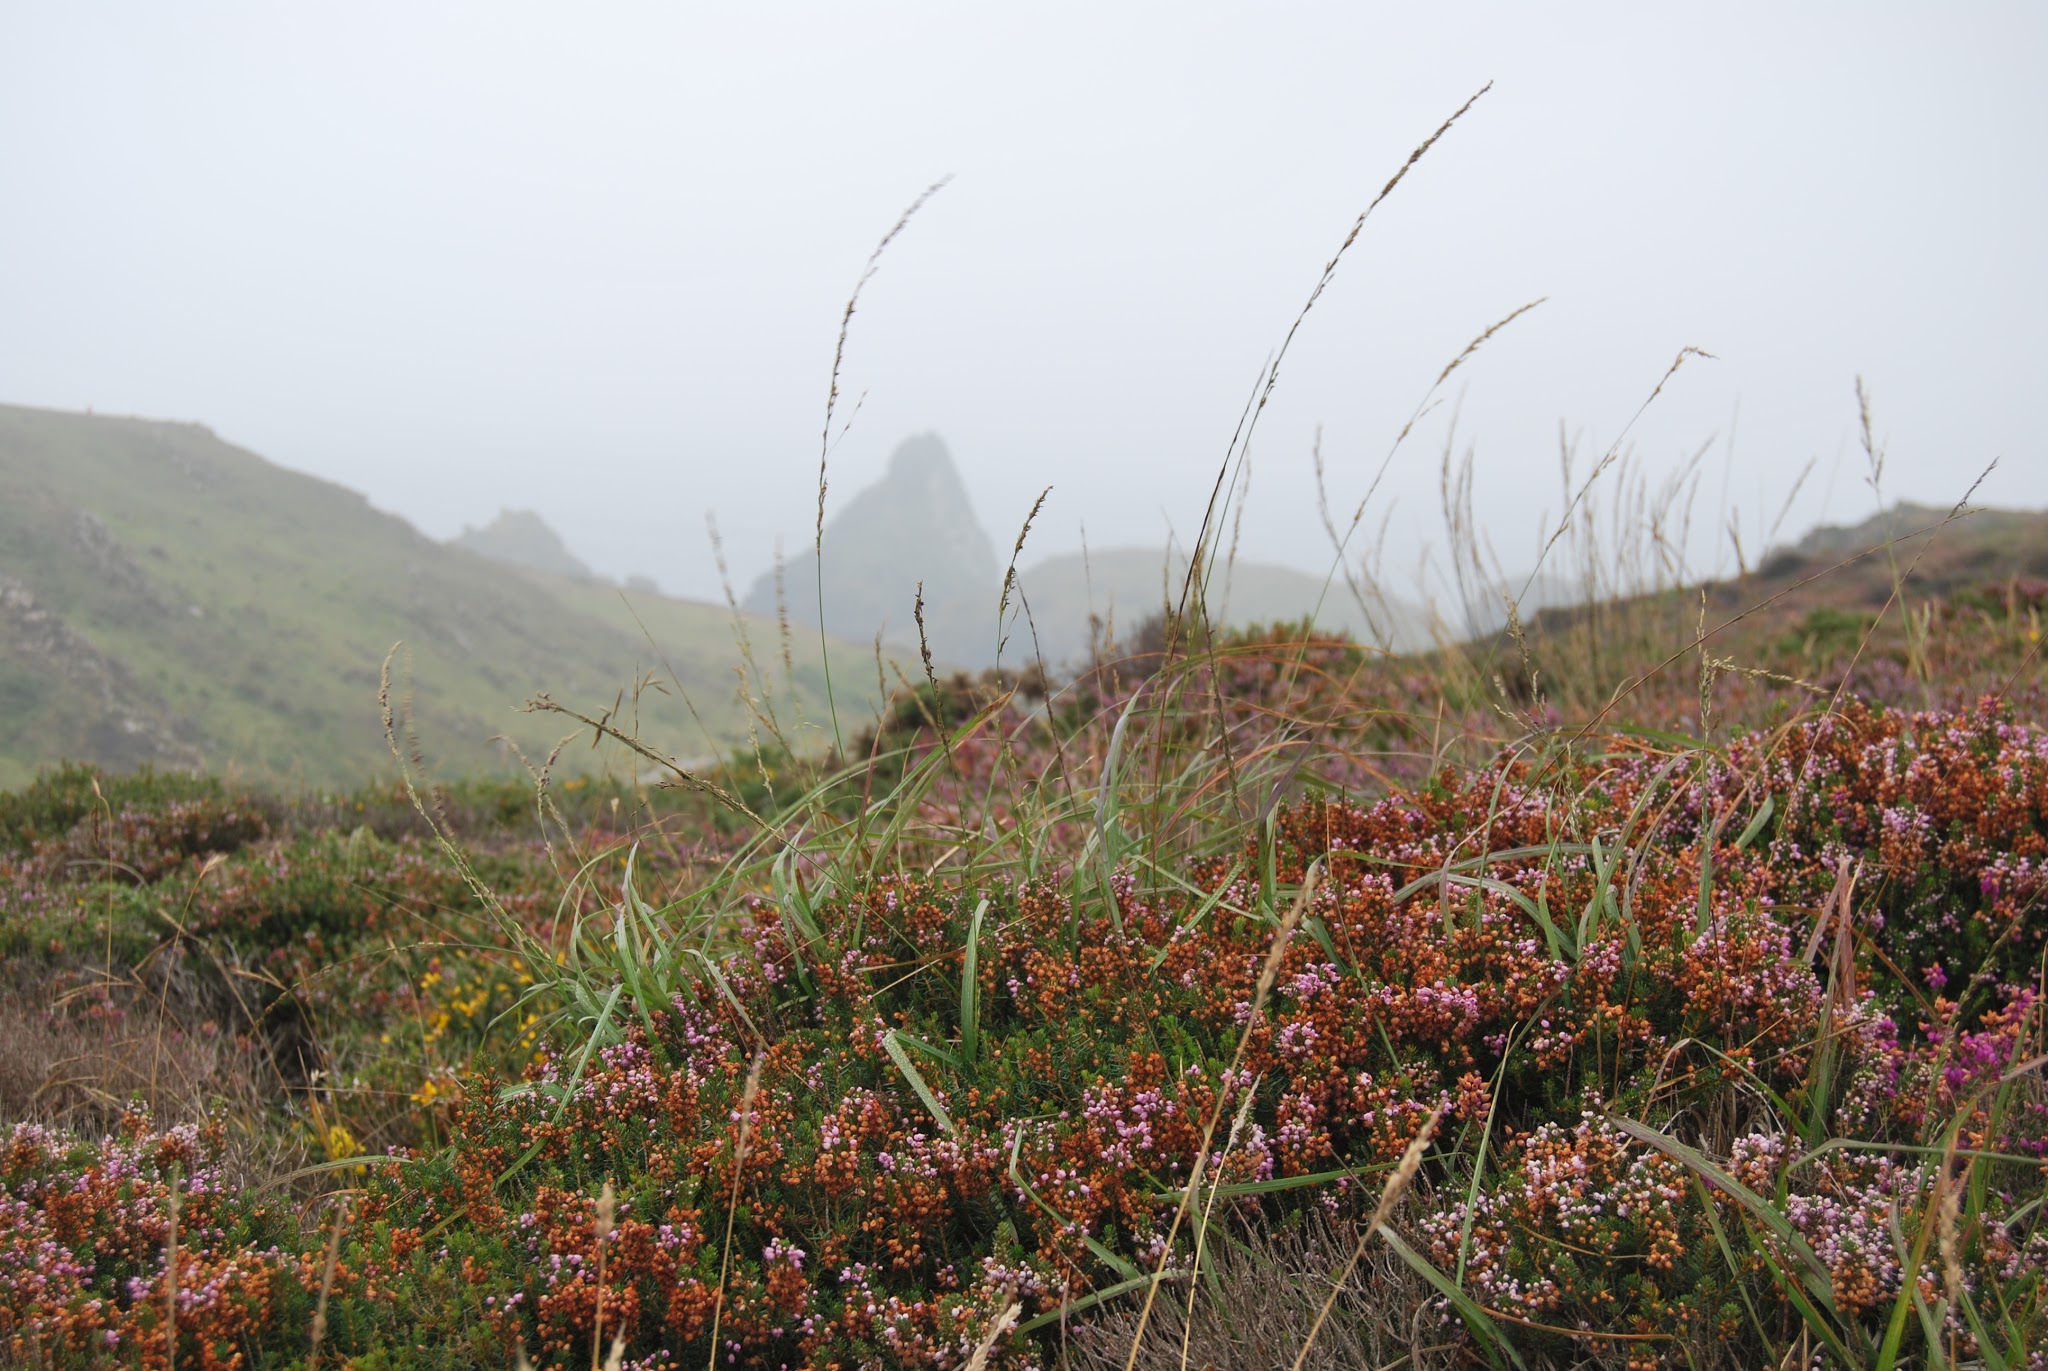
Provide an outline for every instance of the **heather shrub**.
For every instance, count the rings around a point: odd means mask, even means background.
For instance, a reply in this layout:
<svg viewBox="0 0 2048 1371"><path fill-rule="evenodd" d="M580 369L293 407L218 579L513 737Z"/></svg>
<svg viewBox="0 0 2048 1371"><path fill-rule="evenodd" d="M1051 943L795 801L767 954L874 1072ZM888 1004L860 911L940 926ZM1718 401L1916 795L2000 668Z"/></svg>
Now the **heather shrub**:
<svg viewBox="0 0 2048 1371"><path fill-rule="evenodd" d="M1240 1356L1245 1307L1195 1267L1194 1237L1350 1231L1418 1130L1436 1120L1422 1169L1394 1220L1406 1246L1367 1264L1337 1313L1330 1346L1386 1345L1396 1291L1430 1357L1738 1366L1805 1338L1858 1362L1917 1298L1954 1346L2022 1347L2042 1329L2040 1204L2048 1106L2027 1063L2041 1054L2039 907L2028 881L2048 828L2043 738L1996 708L1911 715L1859 705L1704 751L1633 738L1534 740L1369 801L1312 767L1307 791L1239 824L1175 825L1173 795L1119 784L1107 760L1069 812L1047 810L1059 770L1029 739L1042 722L997 702L944 735L919 734L890 791L843 822L899 834L888 866L823 829L811 848L767 844L735 883L691 884L675 861L617 851L597 828L573 869L501 842L459 870L419 839L358 830L248 839L194 881L189 859L81 890L136 902L175 889L181 937L237 946L274 987L244 1034L286 1006L317 1034L322 1087L302 1107L318 1175L354 1175L346 1230L325 1273L322 1220L297 1227L252 1197L191 1249L227 1274L191 1322L192 1357L286 1348L324 1281L326 1348L362 1364L442 1366L583 1357L598 1334L642 1366L710 1359L733 1365L954 1365L1015 1305L994 1355L1018 1367L1098 1355L1078 1325L1128 1330L1154 1272L1173 1328ZM38 1246L14 1248L10 1327L75 1364L147 1361L164 1261L161 1167L127 1237L77 1235L62 1282L29 1271ZM1249 652L1198 669L1229 674L1227 729L1253 756L1280 730L1313 740L1400 722L1330 697L1331 665L1310 642L1302 669ZM54 1197L134 1168L135 1119L97 1147L24 1132L8 1193L37 1226L63 1223ZM1167 675L1100 709L1135 758L1186 735L1184 714L1144 715L1146 692L1219 693ZM1011 857L931 870L906 861L968 825L1031 833ZM67 837L31 847L10 899L66 888L34 863ZM108 905L71 898L41 916L76 919L82 951ZM141 833L195 832L178 800ZM1449 1281L1462 1298L1414 1301L1413 1282ZM1197 769L1173 783L1222 796L1224 778ZM1916 1314L1898 1339L1915 1356L1932 1335ZM572 975L603 993L564 1000Z"/></svg>
<svg viewBox="0 0 2048 1371"><path fill-rule="evenodd" d="M220 1165L220 1135L186 1125L159 1131L143 1116L131 1115L99 1146L84 1144L32 1124L16 1124L0 1149L0 1343L12 1365L113 1364L220 1368L271 1362L302 1343L311 1283L296 1221L282 1207L253 1198Z"/></svg>
<svg viewBox="0 0 2048 1371"><path fill-rule="evenodd" d="M1430 1115L1444 1120L1406 1226L1437 1271L1457 1273L1478 1314L1438 1306L1432 1336L1599 1360L1736 1365L1800 1331L1802 1317L1772 1273L1811 1256L1826 1298L1812 1314L1845 1349L1874 1348L1912 1280L2001 1295L1980 1314L2037 1336L2042 1298L2028 1270L2048 1124L2030 1077L2009 1077L2040 1043L2039 995L2010 985L1921 1017L1913 969L1885 967L1880 943L1847 959L1810 954L1830 872L1882 867L1882 826L1840 834L1809 863L1787 856L1799 818L1842 790L1836 771L1792 771L1784 792L1733 787L1739 756L1682 758L1626 742L1443 772L1414 796L1283 804L1258 840L1187 863L1177 883L1063 867L1044 880L883 877L823 896L751 901L716 967L667 1000L597 1025L591 1043L548 1054L518 1082L472 1078L452 1116L450 1153L399 1165L364 1212L365 1282L433 1290L454 1257L448 1216L458 1215L472 1299L429 1317L437 1346L523 1338L536 1355L576 1356L600 1315L636 1358L704 1359L714 1316L731 1365L953 1364L1012 1301L1023 1310L1004 1352L1014 1365L1051 1364L1062 1310L1113 1308L1141 1274L1190 1259L1172 1218L1192 1177L1204 1211L1257 1227L1353 1213ZM1891 749L1941 757L1954 738L1991 738L1993 772L2018 775L2038 756L2039 736L1989 715L1893 717L1851 712L1752 744L1796 758L1862 728L1866 760ZM1942 1146L1960 1139L1985 1207L1933 1256ZM2003 848L2045 828L2031 799L1975 815ZM594 1198L608 1179L622 1196L600 1287ZM1998 915L1979 884L1956 887L1958 923ZM1924 899L1903 891L1887 926L1929 917ZM1281 926L1293 928L1263 996L1259 976ZM1781 1214L1789 1239L1754 1217L1752 1203ZM347 1317L398 1339L367 1307Z"/></svg>
<svg viewBox="0 0 2048 1371"><path fill-rule="evenodd" d="M581 1363L617 1339L627 1365L902 1366L1107 1364L1277 1364L1309 1341L1335 1364L1664 1366L2030 1364L2047 1331L2042 864L2048 845L2048 741L2004 686L2029 640L2010 612L1976 666L1943 682L1986 697L1962 709L1901 709L1849 695L1812 710L1812 684L1711 669L1686 691L1657 678L1626 701L1636 728L1566 727L1539 632L1517 679L1458 678L1295 629L1193 640L1161 629L1137 663L1097 663L1068 686L994 674L909 692L841 757L813 766L767 747L699 786L371 787L352 796L132 795L85 774L49 788L0 868L0 940L16 973L58 986L29 1069L0 1077L18 1128L7 1199L28 1238L0 1250L10 1356L76 1366L160 1364L171 1192L202 1177L177 1298L181 1364L289 1365L319 1359L368 1368ZM1879 694L1927 696L1929 684L1885 648ZM112 1064L57 1091L32 1073L90 1053ZM1363 1227L1415 1140L1424 1146L1378 1231ZM75 1193L108 1218L80 1228Z"/></svg>
<svg viewBox="0 0 2048 1371"><path fill-rule="evenodd" d="M32 784L17 791L0 793L0 847L22 854L41 841L60 838L95 813L109 813L125 809L146 812L171 803L189 803L226 800L229 794L219 778L193 776L178 772L160 772L146 767L125 775L111 775L82 764L64 764L43 773Z"/></svg>

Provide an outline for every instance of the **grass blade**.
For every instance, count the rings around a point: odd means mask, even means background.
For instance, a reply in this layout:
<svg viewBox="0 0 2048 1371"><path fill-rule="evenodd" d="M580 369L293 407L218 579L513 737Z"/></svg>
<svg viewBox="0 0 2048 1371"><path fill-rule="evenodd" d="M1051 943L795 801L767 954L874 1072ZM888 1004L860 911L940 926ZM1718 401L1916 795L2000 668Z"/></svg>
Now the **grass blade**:
<svg viewBox="0 0 2048 1371"><path fill-rule="evenodd" d="M1142 1273L1079 1298L1064 1302L1055 1308L1017 1325L1017 1332L1027 1333L1052 1324L1071 1314L1091 1308L1119 1297L1145 1288L1153 1280L1151 1276ZM1161 1274L1161 1281L1184 1279L1190 1276L1190 1271L1172 1270Z"/></svg>
<svg viewBox="0 0 2048 1371"><path fill-rule="evenodd" d="M1492 1366L1500 1368L1510 1363L1526 1371L1526 1364L1498 1323L1467 1294L1426 1259L1409 1247L1389 1225L1383 1224L1377 1230L1380 1237L1410 1268L1427 1281L1448 1301L1472 1334L1481 1352Z"/></svg>
<svg viewBox="0 0 2048 1371"><path fill-rule="evenodd" d="M1835 1317L1830 1270L1783 1213L1702 1154L1665 1133L1625 1117L1609 1115L1609 1122L1619 1130L1665 1153L1733 1199L1799 1260L1800 1280L1817 1305L1831 1317Z"/></svg>
<svg viewBox="0 0 2048 1371"><path fill-rule="evenodd" d="M1758 810L1735 841L1734 846L1739 850L1746 849L1761 833L1775 813L1775 801L1773 796L1767 794Z"/></svg>
<svg viewBox="0 0 2048 1371"><path fill-rule="evenodd" d="M983 924L989 901L985 896L979 900L972 914L963 959L960 987L960 1025L961 1061L971 1066L978 1058L979 1036L979 1006L978 953Z"/></svg>
<svg viewBox="0 0 2048 1371"><path fill-rule="evenodd" d="M895 1031L891 1030L882 1037L882 1046L914 1092L944 1132L951 1133L956 1131L953 1121L924 1078L910 1059Z"/></svg>

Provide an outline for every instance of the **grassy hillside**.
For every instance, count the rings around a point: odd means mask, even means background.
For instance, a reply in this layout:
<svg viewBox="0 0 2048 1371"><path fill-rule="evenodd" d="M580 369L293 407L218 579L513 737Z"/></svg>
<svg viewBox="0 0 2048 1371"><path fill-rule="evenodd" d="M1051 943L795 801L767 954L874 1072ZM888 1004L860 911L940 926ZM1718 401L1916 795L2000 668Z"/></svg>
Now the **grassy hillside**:
<svg viewBox="0 0 2048 1371"><path fill-rule="evenodd" d="M19 784L39 767L67 757L123 768L143 763L241 770L262 777L331 784L362 778L387 767L377 703L379 666L394 641L406 643L420 737L430 759L456 773L507 767L495 734L543 751L565 731L561 721L517 712L531 693L545 689L561 702L600 711L651 673L668 693L646 696L649 728L689 755L722 754L748 736L731 615L722 607L637 595L651 643L610 586L518 571L436 542L346 489L276 467L194 425L0 407L0 784ZM874 690L871 648L847 644L841 709L867 705ZM798 686L818 680L815 636L793 644ZM781 684L781 656L771 624L751 628Z"/></svg>
<svg viewBox="0 0 2048 1371"><path fill-rule="evenodd" d="M1527 616L1519 642L1506 632L1481 647L1433 659L1433 667L1455 672L1458 658L1482 662L1482 690L1496 673L1518 694L1544 693L1562 710L1606 708L1620 691L1628 697L1608 710L1611 717L1634 717L1651 709L1638 696L1645 690L1680 696L1697 688L1703 669L1755 685L1769 681L1815 698L1844 688L1918 706L1949 698L1966 673L1960 664L1995 643L2000 650L2025 652L2038 643L2048 579L2048 512L1982 508L1956 515L1923 506L1900 505L1854 526L1825 526L1765 556L1756 568L1726 580L1537 611ZM1704 631L1705 655L1694 649L1670 655Z"/></svg>

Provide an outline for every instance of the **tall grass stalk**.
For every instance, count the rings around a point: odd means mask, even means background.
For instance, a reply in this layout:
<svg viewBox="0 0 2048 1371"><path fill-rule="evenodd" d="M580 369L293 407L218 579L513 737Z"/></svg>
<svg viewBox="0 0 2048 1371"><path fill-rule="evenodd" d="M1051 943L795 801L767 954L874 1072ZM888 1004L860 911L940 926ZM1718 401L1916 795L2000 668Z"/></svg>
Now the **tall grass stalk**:
<svg viewBox="0 0 2048 1371"><path fill-rule="evenodd" d="M834 350L821 429L814 550L815 589L818 597L820 646L826 695L832 719L835 749L845 750L831 677L829 642L826 633L822 540L828 484L827 466L834 441L832 427L840 395L840 382L852 320L863 291L879 269L882 256L922 207L951 181L950 174L929 186L909 205L872 251L844 306Z"/></svg>
<svg viewBox="0 0 2048 1371"><path fill-rule="evenodd" d="M715 1371L719 1346L718 1333L724 1311L726 1290L731 1268L733 1226L737 1211L754 1105L766 1056L764 1051L756 1053L750 1064L741 1098L732 1157L732 1184L728 1199L725 1230L721 1243L720 1274L713 1309L708 1368Z"/></svg>

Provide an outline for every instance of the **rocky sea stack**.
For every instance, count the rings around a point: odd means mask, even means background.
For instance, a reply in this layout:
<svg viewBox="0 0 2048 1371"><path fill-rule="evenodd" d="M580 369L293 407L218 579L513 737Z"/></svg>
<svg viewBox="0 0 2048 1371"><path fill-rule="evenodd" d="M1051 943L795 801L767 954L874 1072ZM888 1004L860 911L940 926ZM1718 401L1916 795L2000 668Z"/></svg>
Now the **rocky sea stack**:
<svg viewBox="0 0 2048 1371"><path fill-rule="evenodd" d="M894 450L884 479L861 490L827 523L823 536L826 627L834 634L871 641L879 631L887 643L910 645L918 641L913 609L922 582L928 643L934 656L950 662L976 662L993 655L1001 572L991 540L978 520L951 454L937 433L910 436ZM817 624L819 578L815 553L807 547L784 565L783 592L792 628L800 632ZM758 578L745 599L745 608L768 616L777 613L776 577L771 572Z"/></svg>

